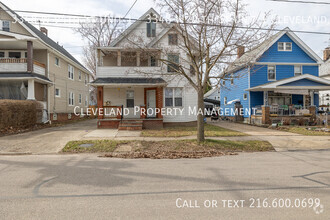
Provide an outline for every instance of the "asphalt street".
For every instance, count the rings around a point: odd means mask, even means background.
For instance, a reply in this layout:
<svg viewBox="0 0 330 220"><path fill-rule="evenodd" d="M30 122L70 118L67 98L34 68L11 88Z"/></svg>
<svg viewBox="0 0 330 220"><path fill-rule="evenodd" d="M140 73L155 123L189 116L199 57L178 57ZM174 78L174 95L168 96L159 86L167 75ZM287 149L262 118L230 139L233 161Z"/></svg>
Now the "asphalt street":
<svg viewBox="0 0 330 220"><path fill-rule="evenodd" d="M101 158L96 155L41 155L19 156L0 156L0 219L310 219L330 219L330 150L312 151L277 152L257 153L242 153L236 156L227 156L215 158L168 160L153 160L145 159L133 160Z"/></svg>

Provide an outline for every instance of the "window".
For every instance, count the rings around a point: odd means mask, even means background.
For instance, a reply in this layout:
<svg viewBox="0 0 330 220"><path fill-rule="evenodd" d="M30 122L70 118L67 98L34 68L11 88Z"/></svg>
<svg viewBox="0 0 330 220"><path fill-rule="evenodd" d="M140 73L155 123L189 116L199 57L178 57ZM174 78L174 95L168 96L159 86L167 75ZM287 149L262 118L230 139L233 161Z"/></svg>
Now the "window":
<svg viewBox="0 0 330 220"><path fill-rule="evenodd" d="M68 74L69 78L70 79L74 80L74 67L69 64L68 67L68 72L69 76Z"/></svg>
<svg viewBox="0 0 330 220"><path fill-rule="evenodd" d="M150 59L150 66L153 67L157 66L157 62L155 57L153 56L151 56Z"/></svg>
<svg viewBox="0 0 330 220"><path fill-rule="evenodd" d="M82 96L83 95L79 94L79 104L82 104Z"/></svg>
<svg viewBox="0 0 330 220"><path fill-rule="evenodd" d="M167 71L170 72L175 72L179 70L179 55L173 54L169 54L168 57L168 62L169 60Z"/></svg>
<svg viewBox="0 0 330 220"><path fill-rule="evenodd" d="M85 99L85 105L87 108L88 104L88 96L86 96Z"/></svg>
<svg viewBox="0 0 330 220"><path fill-rule="evenodd" d="M302 66L294 66L294 76L297 76L302 75Z"/></svg>
<svg viewBox="0 0 330 220"><path fill-rule="evenodd" d="M183 105L183 89L181 88L166 88L165 91L165 107L182 107Z"/></svg>
<svg viewBox="0 0 330 220"><path fill-rule="evenodd" d="M10 21L2 21L2 30L5 31L9 32L10 30Z"/></svg>
<svg viewBox="0 0 330 220"><path fill-rule="evenodd" d="M243 96L243 100L247 100L248 96L247 93L244 93Z"/></svg>
<svg viewBox="0 0 330 220"><path fill-rule="evenodd" d="M156 22L154 21L150 21L152 22L148 22L147 25L147 37L155 37L156 35Z"/></svg>
<svg viewBox="0 0 330 220"><path fill-rule="evenodd" d="M235 79L231 78L231 85L234 85L234 80Z"/></svg>
<svg viewBox="0 0 330 220"><path fill-rule="evenodd" d="M168 44L171 45L178 45L178 35L176 34L168 34Z"/></svg>
<svg viewBox="0 0 330 220"><path fill-rule="evenodd" d="M268 81L275 81L276 79L276 66L268 66Z"/></svg>
<svg viewBox="0 0 330 220"><path fill-rule="evenodd" d="M292 51L292 43L290 42L279 42L278 45L278 51Z"/></svg>
<svg viewBox="0 0 330 220"><path fill-rule="evenodd" d="M9 58L17 58L17 59L21 58L21 52L9 52Z"/></svg>
<svg viewBox="0 0 330 220"><path fill-rule="evenodd" d="M224 105L227 105L227 97L224 97Z"/></svg>
<svg viewBox="0 0 330 220"><path fill-rule="evenodd" d="M85 86L87 86L88 82L88 74L85 74Z"/></svg>
<svg viewBox="0 0 330 220"><path fill-rule="evenodd" d="M55 64L56 66L60 66L60 59L56 57L55 58Z"/></svg>
<svg viewBox="0 0 330 220"><path fill-rule="evenodd" d="M5 52L0 52L0 58L4 58L5 56Z"/></svg>
<svg viewBox="0 0 330 220"><path fill-rule="evenodd" d="M56 97L60 97L60 89L56 88L55 91L55 95Z"/></svg>
<svg viewBox="0 0 330 220"><path fill-rule="evenodd" d="M134 90L127 90L127 95L126 100L127 108L134 108Z"/></svg>
<svg viewBox="0 0 330 220"><path fill-rule="evenodd" d="M82 74L81 71L78 71L78 78L80 82L82 78Z"/></svg>
<svg viewBox="0 0 330 220"><path fill-rule="evenodd" d="M69 92L69 106L73 106L74 104L74 96L73 92Z"/></svg>

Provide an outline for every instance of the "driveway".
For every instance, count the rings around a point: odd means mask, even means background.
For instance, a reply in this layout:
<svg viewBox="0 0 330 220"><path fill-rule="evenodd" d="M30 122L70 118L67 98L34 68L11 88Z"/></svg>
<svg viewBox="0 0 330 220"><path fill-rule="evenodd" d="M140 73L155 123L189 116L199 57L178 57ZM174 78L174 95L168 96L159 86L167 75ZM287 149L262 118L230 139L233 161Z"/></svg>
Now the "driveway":
<svg viewBox="0 0 330 220"><path fill-rule="evenodd" d="M277 151L304 150L319 150L330 149L330 136L306 136L298 134L265 128L243 124L229 122L225 122L221 121L222 122L211 123L211 124L245 133L251 135L254 140L260 140L269 141Z"/></svg>
<svg viewBox="0 0 330 220"><path fill-rule="evenodd" d="M0 219L144 219L299 219L329 219L330 207L330 151L300 151L293 152L242 153L236 156L227 156L215 158L167 160L159 160L139 159L135 160L100 158L94 155L43 155L21 156L0 156ZM311 198L313 202L318 198L323 206L301 207L304 198ZM223 200L244 200L244 207L229 207ZM291 201L291 205L287 207L276 207L280 199ZM207 208L208 200L216 202L216 206ZM188 206L182 207L185 201ZM259 209L257 199L260 199ZM267 207L263 201L268 202Z"/></svg>
<svg viewBox="0 0 330 220"><path fill-rule="evenodd" d="M30 132L15 135L5 136L0 138L0 153L14 152L21 153L57 153L65 146L68 141L74 140L78 140L82 139L85 135L96 129L97 129L97 120L84 120L86 121L76 122L64 126L48 128Z"/></svg>

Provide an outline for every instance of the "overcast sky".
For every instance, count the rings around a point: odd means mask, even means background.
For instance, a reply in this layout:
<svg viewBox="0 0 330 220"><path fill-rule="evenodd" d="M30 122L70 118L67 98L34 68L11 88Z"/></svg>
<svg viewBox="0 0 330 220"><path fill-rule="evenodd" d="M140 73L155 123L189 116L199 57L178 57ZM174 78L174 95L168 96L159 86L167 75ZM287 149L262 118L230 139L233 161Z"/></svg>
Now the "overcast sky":
<svg viewBox="0 0 330 220"><path fill-rule="evenodd" d="M279 19L278 28L282 28L289 27L293 30L302 30L309 31L330 32L330 5L322 5L294 3L275 2L264 0L248 0L249 5L248 10L251 15L254 16L267 11L271 11L273 16L278 16ZM2 0L7 6L14 10L23 10L78 14L95 15L101 15L103 16L108 14L122 16L127 12L135 0L69 0L28 0ZM54 40L63 46L79 60L82 60L81 50L84 43L79 34L75 34L73 30L68 28L60 28L43 25L49 30L49 36ZM297 35L318 54L322 57L322 52L325 47L329 46L330 42L330 35L306 34L298 34ZM152 0L138 0L127 17L138 18L151 7L156 8ZM32 14L28 14L18 13L24 16L33 16ZM56 26L67 26L71 24L60 24ZM330 0L321 0L325 2ZM39 17L42 15L34 15Z"/></svg>

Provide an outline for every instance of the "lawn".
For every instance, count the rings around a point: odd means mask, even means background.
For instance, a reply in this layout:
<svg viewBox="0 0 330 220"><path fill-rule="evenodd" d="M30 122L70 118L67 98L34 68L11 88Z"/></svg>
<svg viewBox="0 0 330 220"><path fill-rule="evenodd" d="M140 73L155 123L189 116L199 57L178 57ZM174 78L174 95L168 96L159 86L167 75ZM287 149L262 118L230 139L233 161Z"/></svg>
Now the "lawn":
<svg viewBox="0 0 330 220"><path fill-rule="evenodd" d="M64 153L107 153L104 155L109 157L132 158L145 158L162 159L167 158L171 159L182 158L194 158L211 157L232 154L236 152L254 152L273 151L274 149L269 142L261 141L238 141L216 140L206 140L205 142L198 144L196 140L186 140L164 141L125 141L103 140L92 141L87 140L85 141L72 141L68 143L62 151ZM123 146L130 151L123 152L119 151ZM93 145L88 148L80 146L83 144L89 144Z"/></svg>
<svg viewBox="0 0 330 220"><path fill-rule="evenodd" d="M283 127L285 126L277 128L280 130L289 132L294 133L300 134L308 136L330 136L330 132L319 131L315 131L315 129L320 129L317 127L312 127L311 130L308 130L304 127L286 127Z"/></svg>
<svg viewBox="0 0 330 220"><path fill-rule="evenodd" d="M146 137L176 137L193 136L197 134L197 127L168 127L170 128L165 128L157 130L143 130L141 136ZM247 136L247 134L216 126L215 125L205 124L205 136L208 137L223 137L242 136Z"/></svg>

